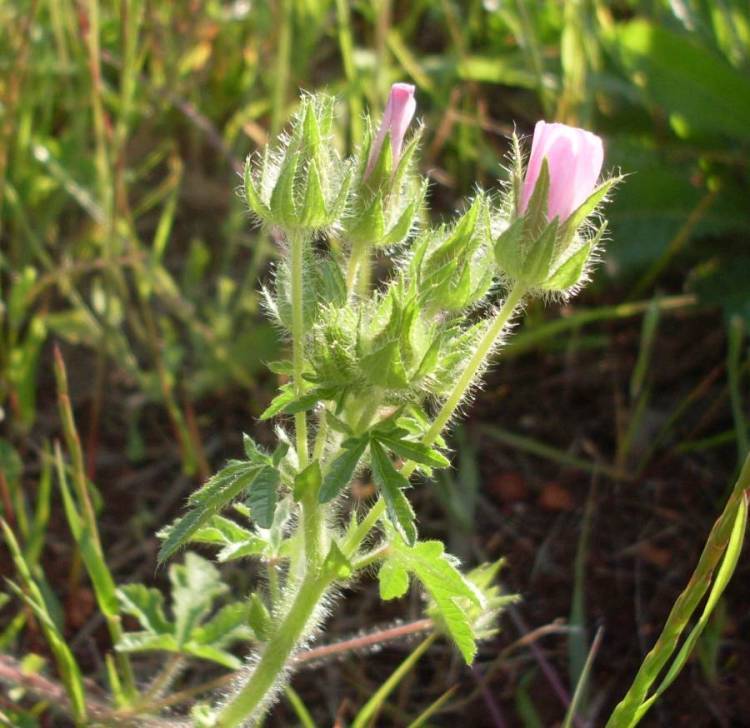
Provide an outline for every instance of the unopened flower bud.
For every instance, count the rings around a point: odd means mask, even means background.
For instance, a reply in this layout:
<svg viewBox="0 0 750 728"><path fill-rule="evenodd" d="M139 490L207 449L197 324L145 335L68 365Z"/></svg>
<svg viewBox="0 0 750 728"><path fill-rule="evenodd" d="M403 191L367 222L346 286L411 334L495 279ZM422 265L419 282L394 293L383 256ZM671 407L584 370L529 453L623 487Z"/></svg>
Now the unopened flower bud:
<svg viewBox="0 0 750 728"><path fill-rule="evenodd" d="M603 164L603 141L591 132L561 124L540 121L536 124L529 161L524 177L518 143L514 137L516 156L513 212L495 243L496 260L506 278L524 283L530 290L570 293L585 279L592 255L607 225L603 222L596 232L587 221L620 178L613 177L596 186Z"/></svg>
<svg viewBox="0 0 750 728"><path fill-rule="evenodd" d="M558 123L539 121L535 127L530 157L520 199L520 215L526 212L540 176L543 160L547 161L549 176L546 217L549 222L556 218L561 224L593 193L603 165L603 147L601 138L588 131Z"/></svg>
<svg viewBox="0 0 750 728"><path fill-rule="evenodd" d="M365 173L365 178L369 177L379 158L386 136L389 135L392 154L392 167L396 167L400 158L404 137L416 111L415 86L404 83L397 83L392 86L380 127L371 147Z"/></svg>

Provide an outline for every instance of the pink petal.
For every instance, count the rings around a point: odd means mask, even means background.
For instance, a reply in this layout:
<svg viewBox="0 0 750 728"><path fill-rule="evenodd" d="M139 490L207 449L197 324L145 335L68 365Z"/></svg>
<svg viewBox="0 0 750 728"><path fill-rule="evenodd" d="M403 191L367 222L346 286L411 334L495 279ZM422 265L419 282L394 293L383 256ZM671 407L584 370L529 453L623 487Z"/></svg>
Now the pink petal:
<svg viewBox="0 0 750 728"><path fill-rule="evenodd" d="M365 178L370 174L376 163L381 151L386 135L390 133L394 167L400 158L403 141L409 125L416 111L415 86L404 83L395 83L392 87L378 132L372 144L365 173Z"/></svg>
<svg viewBox="0 0 750 728"><path fill-rule="evenodd" d="M540 121L536 123L531 152L521 197L520 212L525 213L539 176L543 158L547 159L550 176L550 187L548 201L548 220L558 217L562 223L593 192L603 164L603 149L601 139L590 132L558 123L547 123Z"/></svg>

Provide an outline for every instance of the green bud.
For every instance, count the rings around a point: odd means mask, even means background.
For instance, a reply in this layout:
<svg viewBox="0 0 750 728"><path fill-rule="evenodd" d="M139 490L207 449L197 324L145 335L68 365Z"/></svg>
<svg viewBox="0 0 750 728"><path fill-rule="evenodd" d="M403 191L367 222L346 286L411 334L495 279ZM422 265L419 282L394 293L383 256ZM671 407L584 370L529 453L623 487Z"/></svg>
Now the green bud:
<svg viewBox="0 0 750 728"><path fill-rule="evenodd" d="M271 154L267 148L261 159L250 157L246 163L244 176L246 197L250 208L264 223L290 231L313 231L339 225L346 207L352 176L350 164L339 159L334 150L330 134L333 116L333 98L321 95L313 97L304 96L299 110L293 119L291 132L282 142L281 148Z"/></svg>

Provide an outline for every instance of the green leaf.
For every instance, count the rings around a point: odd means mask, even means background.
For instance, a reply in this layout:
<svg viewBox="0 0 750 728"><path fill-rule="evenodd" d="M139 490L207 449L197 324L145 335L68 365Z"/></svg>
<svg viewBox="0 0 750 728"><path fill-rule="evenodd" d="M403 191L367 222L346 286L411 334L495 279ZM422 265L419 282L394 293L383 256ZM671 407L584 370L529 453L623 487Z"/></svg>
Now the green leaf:
<svg viewBox="0 0 750 728"><path fill-rule="evenodd" d="M382 563L378 572L379 588L380 597L384 600L390 600L404 596L408 590L409 584L409 572L396 560L392 559L388 559Z"/></svg>
<svg viewBox="0 0 750 728"><path fill-rule="evenodd" d="M413 548L394 539L391 545L392 554L389 560L394 560L398 567L414 574L422 584L434 602L435 618L444 625L445 629L460 650L467 664L471 663L476 652L475 636L468 611L471 606L482 606L482 600L476 588L459 572L451 558L445 553L443 543L436 541L417 542Z"/></svg>
<svg viewBox="0 0 750 728"><path fill-rule="evenodd" d="M243 660L220 648L210 645L204 645L189 643L183 647L181 651L192 656L211 661L225 667L230 670L240 670L243 666Z"/></svg>
<svg viewBox="0 0 750 728"><path fill-rule="evenodd" d="M541 233L534 241L525 258L522 271L519 278L532 286L541 284L550 274L550 269L554 260L557 249L558 220L556 219L546 226Z"/></svg>
<svg viewBox="0 0 750 728"><path fill-rule="evenodd" d="M191 632L190 642L204 645L211 645L215 647L223 647L239 640L250 640L253 636L253 632L249 624L249 614L250 606L249 602L238 602L225 605L209 620Z"/></svg>
<svg viewBox="0 0 750 728"><path fill-rule="evenodd" d="M254 159L251 154L245 162L244 171L244 185L246 200L250 208L259 218L263 219L269 214L269 209L262 199L259 191L256 187L252 172Z"/></svg>
<svg viewBox="0 0 750 728"><path fill-rule="evenodd" d="M246 489L251 488L255 480L270 465L259 469L256 465L247 468L246 473L238 476L231 480L222 487L212 490L197 506L158 534L164 540L158 555L158 560L161 564L172 555L182 546L223 507L230 502Z"/></svg>
<svg viewBox="0 0 750 728"><path fill-rule="evenodd" d="M243 446L245 454L248 460L249 461L255 464L265 461L267 457L260 448L249 435L243 432Z"/></svg>
<svg viewBox="0 0 750 728"><path fill-rule="evenodd" d="M717 604L733 575L741 554L747 523L747 499L743 497L739 500L739 505L732 529L730 538L717 573L700 617L681 647L671 664L668 671L654 694L643 703L636 712L636 720L632 725L639 721L653 704L674 681L678 676L691 655Z"/></svg>
<svg viewBox="0 0 750 728"><path fill-rule="evenodd" d="M405 240L411 231L415 219L422 205L423 201L425 186L423 185L419 194L403 211L398 219L384 236L380 242L381 245L395 245Z"/></svg>
<svg viewBox="0 0 750 728"><path fill-rule="evenodd" d="M123 612L136 617L143 628L150 632L158 634L171 634L174 626L166 619L163 609L163 594L157 589L147 587L143 584L133 583L118 587L117 594Z"/></svg>
<svg viewBox="0 0 750 728"><path fill-rule="evenodd" d="M312 409L319 401L333 399L339 391L335 388L318 388L298 397L294 391L291 385L284 385L281 389L280 394L276 396L267 409L261 414L260 419L265 420L269 419L279 414L294 414Z"/></svg>
<svg viewBox="0 0 750 728"><path fill-rule="evenodd" d="M283 164L271 196L270 205L274 215L286 224L295 225L297 216L295 193L295 184L301 153L298 148L290 147L286 152Z"/></svg>
<svg viewBox="0 0 750 728"><path fill-rule="evenodd" d="M158 554L157 560L160 565L169 558L180 548L187 543L199 528L214 514L212 513L205 514L201 509L189 510L185 516L177 518L174 522L157 533L159 537L164 539Z"/></svg>
<svg viewBox="0 0 750 728"><path fill-rule="evenodd" d="M309 496L317 497L321 484L321 474L319 461L315 460L304 469L295 475L293 490L293 495L295 500L299 501L303 498Z"/></svg>
<svg viewBox="0 0 750 728"><path fill-rule="evenodd" d="M228 544L217 553L216 560L223 563L251 556L256 556L265 554L268 548L268 542L258 536L253 536L244 542Z"/></svg>
<svg viewBox="0 0 750 728"><path fill-rule="evenodd" d="M106 618L114 618L118 617L118 605L115 582L107 564L98 541L90 526L82 516L67 483L67 477L60 449L56 446L55 455L59 485L62 494L65 513L72 533L75 539L88 574L91 579L99 607Z"/></svg>
<svg viewBox="0 0 750 728"><path fill-rule="evenodd" d="M266 466L260 470L253 482L249 492L248 501L252 516L256 523L263 528L270 528L273 522L273 517L277 500L277 490L280 478L279 472L274 467Z"/></svg>
<svg viewBox="0 0 750 728"><path fill-rule="evenodd" d="M351 436L353 433L352 428L342 420L335 416L331 411L326 409L324 414L329 428L344 435Z"/></svg>
<svg viewBox="0 0 750 728"><path fill-rule="evenodd" d="M294 366L292 360L281 360L269 362L266 365L269 370L274 373L286 376L293 376L294 372Z"/></svg>
<svg viewBox="0 0 750 728"><path fill-rule="evenodd" d="M370 446L372 461L372 470L374 481L384 498L390 520L407 543L412 544L416 541L417 533L414 521L414 513L410 503L404 494L403 489L409 487L408 480L396 470L382 446L376 441L371 441Z"/></svg>
<svg viewBox="0 0 750 728"><path fill-rule="evenodd" d="M559 291L564 291L578 284L584 272L586 264L593 248L593 242L586 242L578 250L559 266L541 286L544 290Z"/></svg>
<svg viewBox="0 0 750 728"><path fill-rule="evenodd" d="M450 461L438 451L422 443L404 439L401 433L406 434L406 431L396 431L392 434L374 432L373 437L401 458L413 461L419 464L434 468L445 468L450 466Z"/></svg>
<svg viewBox="0 0 750 728"><path fill-rule="evenodd" d="M406 179L408 170L412 165L413 159L421 141L422 136L424 132L424 126L420 125L411 136L407 143L403 146L396 170L394 171L391 183L391 188L394 194L398 194L402 184Z"/></svg>
<svg viewBox="0 0 750 728"><path fill-rule="evenodd" d="M256 466L251 462L234 460L230 462L209 479L201 488L191 494L188 499L189 505L207 505L221 499L225 490L231 489L237 478L249 475Z"/></svg>
<svg viewBox="0 0 750 728"><path fill-rule="evenodd" d="M615 176L605 181L597 187L591 195L577 208L573 211L568 219L561 224L560 234L561 246L563 250L567 249L574 236L576 231L604 200L609 193L615 186L621 182L623 178L619 176Z"/></svg>
<svg viewBox="0 0 750 728"><path fill-rule="evenodd" d="M301 130L303 146L308 154L312 156L317 154L321 145L321 135L317 115L317 99L310 97L303 97L304 115L302 119Z"/></svg>
<svg viewBox="0 0 750 728"><path fill-rule="evenodd" d="M273 453L271 459L271 463L274 467L278 468L280 464L288 452L290 448L290 444L288 442L281 440L278 444Z"/></svg>
<svg viewBox="0 0 750 728"><path fill-rule="evenodd" d="M335 541L332 541L327 555L324 562L324 569L330 574L340 579L345 579L351 576L352 570L351 562L342 552Z"/></svg>
<svg viewBox="0 0 750 728"><path fill-rule="evenodd" d="M373 190L389 185L393 169L393 149L390 131L383 140L379 154L365 184L368 187ZM369 147L367 156L368 160L371 150Z"/></svg>
<svg viewBox="0 0 750 728"><path fill-rule="evenodd" d="M148 631L143 631L139 632L129 632L123 635L114 648L119 652L128 652L159 651L176 652L180 649L174 634L159 634Z"/></svg>
<svg viewBox="0 0 750 728"><path fill-rule="evenodd" d="M318 165L313 161L308 165L306 178L307 182L303 204L302 217L303 224L312 227L318 227L326 223L327 216L326 203L323 191Z"/></svg>
<svg viewBox="0 0 750 728"><path fill-rule="evenodd" d="M688 136L725 134L743 140L750 139L750 80L746 72L733 67L712 50L699 44L700 33L682 34L645 20L635 20L627 23L615 24L604 36L605 42L629 77L636 81L635 87L642 89L655 110L669 113L674 123L679 117L681 133Z"/></svg>
<svg viewBox="0 0 750 728"><path fill-rule="evenodd" d="M231 544L242 543L253 538L254 534L250 531L237 523L223 516L215 515L209 520L207 524L199 529L194 535L192 540L198 542L220 544Z"/></svg>
<svg viewBox="0 0 750 728"><path fill-rule="evenodd" d="M352 241L374 245L380 244L385 236L386 221L382 198L380 194L376 194L373 199L368 208L361 213L358 217L355 226L349 231L348 236Z"/></svg>
<svg viewBox="0 0 750 728"><path fill-rule="evenodd" d="M524 236L525 218L519 217L499 235L494 244L495 259L500 269L510 277L514 279L518 278L522 275L524 255Z"/></svg>
<svg viewBox="0 0 750 728"><path fill-rule="evenodd" d="M542 161L540 172L526 210L523 217L524 223L524 237L532 239L538 237L543 231L548 223L547 217L548 209L548 200L550 185L549 165L546 156Z"/></svg>
<svg viewBox="0 0 750 728"><path fill-rule="evenodd" d="M275 397L267 408L260 415L260 420L267 420L279 414L285 407L296 399L296 394L291 384L285 384L280 389L279 394Z"/></svg>
<svg viewBox="0 0 750 728"><path fill-rule="evenodd" d="M402 389L408 387L409 381L400 353L400 342L396 340L391 340L380 346L371 353L364 356L360 361L361 368L373 384L387 388Z"/></svg>
<svg viewBox="0 0 750 728"><path fill-rule="evenodd" d="M68 697L71 703L73 715L77 722L83 724L86 716L86 698L82 675L73 653L52 619L37 582L33 577L13 532L4 519L0 518L0 523L14 564L24 586L23 590L11 581L5 580L13 592L28 605L38 620L48 644L55 657L56 664Z"/></svg>
<svg viewBox="0 0 750 728"><path fill-rule="evenodd" d="M336 497L351 481L355 470L367 446L368 442L366 438L351 439L343 452L331 464L323 479L319 494L319 503L325 503Z"/></svg>
<svg viewBox="0 0 750 728"><path fill-rule="evenodd" d="M221 580L219 572L211 562L189 551L185 556L184 564L174 564L170 567L169 574L172 587L173 610L175 618L175 638L181 647L191 639L192 633L210 611L216 598L226 592L228 588Z"/></svg>

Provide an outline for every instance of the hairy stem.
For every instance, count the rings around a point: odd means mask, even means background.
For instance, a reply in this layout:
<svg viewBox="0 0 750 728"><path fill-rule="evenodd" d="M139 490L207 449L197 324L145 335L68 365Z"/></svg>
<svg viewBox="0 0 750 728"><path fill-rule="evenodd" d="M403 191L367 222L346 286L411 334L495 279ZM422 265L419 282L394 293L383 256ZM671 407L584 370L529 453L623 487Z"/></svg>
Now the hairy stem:
<svg viewBox="0 0 750 728"><path fill-rule="evenodd" d="M304 349L304 301L303 278L304 247L305 243L304 236L298 232L290 236L291 248L291 283L293 370L295 394L300 397L303 393ZM304 468L308 463L307 421L305 412L295 413L295 428L297 451L300 469Z"/></svg>
<svg viewBox="0 0 750 728"><path fill-rule="evenodd" d="M370 246L365 243L360 242L353 244L347 266L346 279L347 290L351 296L356 290L356 293L363 298L369 294L371 273Z"/></svg>
<svg viewBox="0 0 750 728"><path fill-rule="evenodd" d="M320 574L308 574L303 581L288 613L275 630L249 680L219 714L216 723L217 728L233 728L242 724L249 719L255 720L261 717L267 698L278 684L281 675L295 648L303 636L313 613L330 583L330 579Z"/></svg>
<svg viewBox="0 0 750 728"><path fill-rule="evenodd" d="M432 445L453 415L479 371L512 317L526 292L526 288L517 282L509 293L473 355L442 406L431 426L423 438L424 445ZM412 464L410 472L414 469Z"/></svg>

